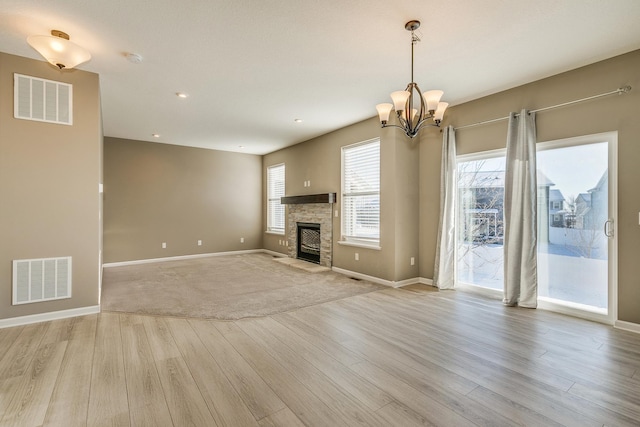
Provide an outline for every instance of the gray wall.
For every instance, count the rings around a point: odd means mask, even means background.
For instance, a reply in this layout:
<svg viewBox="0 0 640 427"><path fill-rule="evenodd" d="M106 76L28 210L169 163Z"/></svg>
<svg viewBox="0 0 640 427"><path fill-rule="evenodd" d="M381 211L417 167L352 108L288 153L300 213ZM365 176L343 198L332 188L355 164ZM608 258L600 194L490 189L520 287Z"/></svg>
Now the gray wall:
<svg viewBox="0 0 640 427"><path fill-rule="evenodd" d="M100 197L99 192L101 156L101 123L99 99L99 80L96 74L76 70L60 71L45 62L0 53L0 319L85 307L97 306L99 289L100 213ZM71 256L73 260L73 298L15 306L11 305L12 260L53 257ZM18 73L73 84L74 124L70 126L15 119L13 115L13 73Z"/></svg>
<svg viewBox="0 0 640 427"><path fill-rule="evenodd" d="M262 248L262 180L260 156L121 139L106 137L104 144L104 263ZM167 242L167 249L161 249L162 242ZM202 240L202 246L197 245L197 240Z"/></svg>

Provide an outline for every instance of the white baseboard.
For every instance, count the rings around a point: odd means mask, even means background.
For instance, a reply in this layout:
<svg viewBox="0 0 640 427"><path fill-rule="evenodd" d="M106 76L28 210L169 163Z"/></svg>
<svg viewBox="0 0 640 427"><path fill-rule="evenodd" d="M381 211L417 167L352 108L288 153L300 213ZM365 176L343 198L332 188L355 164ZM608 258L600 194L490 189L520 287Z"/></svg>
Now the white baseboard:
<svg viewBox="0 0 640 427"><path fill-rule="evenodd" d="M431 284L422 281L429 281L429 279L417 278L419 277L414 278L406 279L399 281L392 281L348 270L337 267L332 267L332 271L351 277L355 278L369 281L375 283L394 288L398 288L404 286L412 284L420 283Z"/></svg>
<svg viewBox="0 0 640 427"><path fill-rule="evenodd" d="M116 267L152 263L183 260L211 257L257 253L268 253L277 256L287 256L273 251L269 251L262 249L254 249L252 250L233 251L199 254L189 255L159 258L128 261L120 262L106 263L102 264L104 268Z"/></svg>
<svg viewBox="0 0 640 427"><path fill-rule="evenodd" d="M369 281L375 283L391 287L393 287L393 282L387 280L348 270L337 267L332 267L332 271L336 272L343 275L355 278Z"/></svg>
<svg viewBox="0 0 640 427"><path fill-rule="evenodd" d="M435 286L433 282L433 279L426 278L420 277L419 279L419 283L422 284L432 286L436 287Z"/></svg>
<svg viewBox="0 0 640 427"><path fill-rule="evenodd" d="M614 322L614 326L615 328L627 331L636 333L640 333L640 324L624 321L623 321L618 320Z"/></svg>
<svg viewBox="0 0 640 427"><path fill-rule="evenodd" d="M100 313L100 306L89 306L79 308L57 311L24 316L5 319L0 319L0 329L5 328L18 326L67 318L87 315Z"/></svg>
<svg viewBox="0 0 640 427"><path fill-rule="evenodd" d="M392 282L394 288L397 288L409 285L414 284L420 283L420 279L419 277L415 277L415 278L406 279L399 281Z"/></svg>

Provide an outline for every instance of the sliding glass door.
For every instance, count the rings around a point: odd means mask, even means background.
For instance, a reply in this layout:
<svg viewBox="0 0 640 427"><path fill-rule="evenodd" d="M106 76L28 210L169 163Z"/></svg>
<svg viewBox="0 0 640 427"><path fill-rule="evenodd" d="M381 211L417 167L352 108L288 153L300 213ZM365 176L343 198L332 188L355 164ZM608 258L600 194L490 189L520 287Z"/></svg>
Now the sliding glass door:
<svg viewBox="0 0 640 427"><path fill-rule="evenodd" d="M616 133L608 133L537 144L538 218L538 293L540 305L563 311L578 310L597 320L613 320L614 300L616 289L615 252L616 184ZM458 157L456 283L503 291L503 204L505 169L505 150Z"/></svg>
<svg viewBox="0 0 640 427"><path fill-rule="evenodd" d="M611 312L610 300L615 287L613 276L615 265L612 261L615 237L615 171L615 134L606 134L542 143L538 144L537 162L538 166L538 294L540 302L557 304L576 309L607 315Z"/></svg>

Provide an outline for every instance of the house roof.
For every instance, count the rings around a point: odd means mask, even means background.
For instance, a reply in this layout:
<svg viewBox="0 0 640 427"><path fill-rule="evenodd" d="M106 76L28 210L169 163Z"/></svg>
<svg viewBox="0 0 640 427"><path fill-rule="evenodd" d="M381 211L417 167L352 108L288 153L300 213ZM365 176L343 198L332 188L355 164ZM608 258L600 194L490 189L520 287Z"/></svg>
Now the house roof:
<svg viewBox="0 0 640 427"><path fill-rule="evenodd" d="M556 189L550 189L549 192L549 201L563 201L566 199L565 198L560 190Z"/></svg>
<svg viewBox="0 0 640 427"><path fill-rule="evenodd" d="M585 201L588 205L591 201L591 193L580 193L577 197L576 199L581 199Z"/></svg>
<svg viewBox="0 0 640 427"><path fill-rule="evenodd" d="M459 183L458 186L464 188L497 188L504 187L505 183L505 173L502 169L498 171L471 171L459 173L458 179Z"/></svg>
<svg viewBox="0 0 640 427"><path fill-rule="evenodd" d="M90 50L93 59L77 68L100 74L102 125L106 136L259 154L264 154L375 116L375 104L390 101L389 92L405 89L410 77L410 35L403 27L408 20L417 19L423 22L416 34L423 40L415 46L415 80L423 90L443 89L445 102L455 105L631 51L640 49L640 0L509 0L464 0L434 3L420 0L366 1L326 0L318 3L295 0L252 1L193 0L186 3L173 0L136 1L124 0L95 1L79 0L3 0L0 16L0 49L4 52L41 60L41 56L26 43L27 36L48 34L53 28L69 33L72 41ZM140 63L127 62L126 53L138 53L144 60ZM187 99L177 98L177 91L189 94ZM496 111L492 116L509 113Z"/></svg>
<svg viewBox="0 0 640 427"><path fill-rule="evenodd" d="M605 186L608 185L608 169L605 169L605 170L598 181L595 187L589 190L590 193L596 191L602 191Z"/></svg>
<svg viewBox="0 0 640 427"><path fill-rule="evenodd" d="M504 187L505 183L505 170L485 171L475 171L463 171L458 174L459 187L468 188L495 188ZM537 170L537 183L538 187L549 187L555 185L542 171Z"/></svg>

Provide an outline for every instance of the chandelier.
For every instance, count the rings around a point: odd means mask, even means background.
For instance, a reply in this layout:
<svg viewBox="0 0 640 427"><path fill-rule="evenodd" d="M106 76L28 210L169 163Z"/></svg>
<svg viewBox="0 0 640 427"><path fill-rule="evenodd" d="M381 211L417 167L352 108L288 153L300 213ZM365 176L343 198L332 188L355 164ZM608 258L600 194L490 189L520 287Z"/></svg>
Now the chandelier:
<svg viewBox="0 0 640 427"><path fill-rule="evenodd" d="M61 69L70 69L91 59L90 53L85 49L72 42L69 41L69 35L59 30L52 30L50 36L40 35L29 36L26 41L47 60L51 64Z"/></svg>
<svg viewBox="0 0 640 427"><path fill-rule="evenodd" d="M440 101L444 91L438 90L431 90L422 94L418 86L414 81L414 45L421 41L414 31L420 27L420 21L414 20L405 23L405 29L411 32L411 81L404 91L396 91L391 93L392 103L383 103L376 106L382 128L389 127L400 127L409 138L414 138L424 126L439 126L448 104ZM400 125L388 124L389 116L392 109L395 109Z"/></svg>

